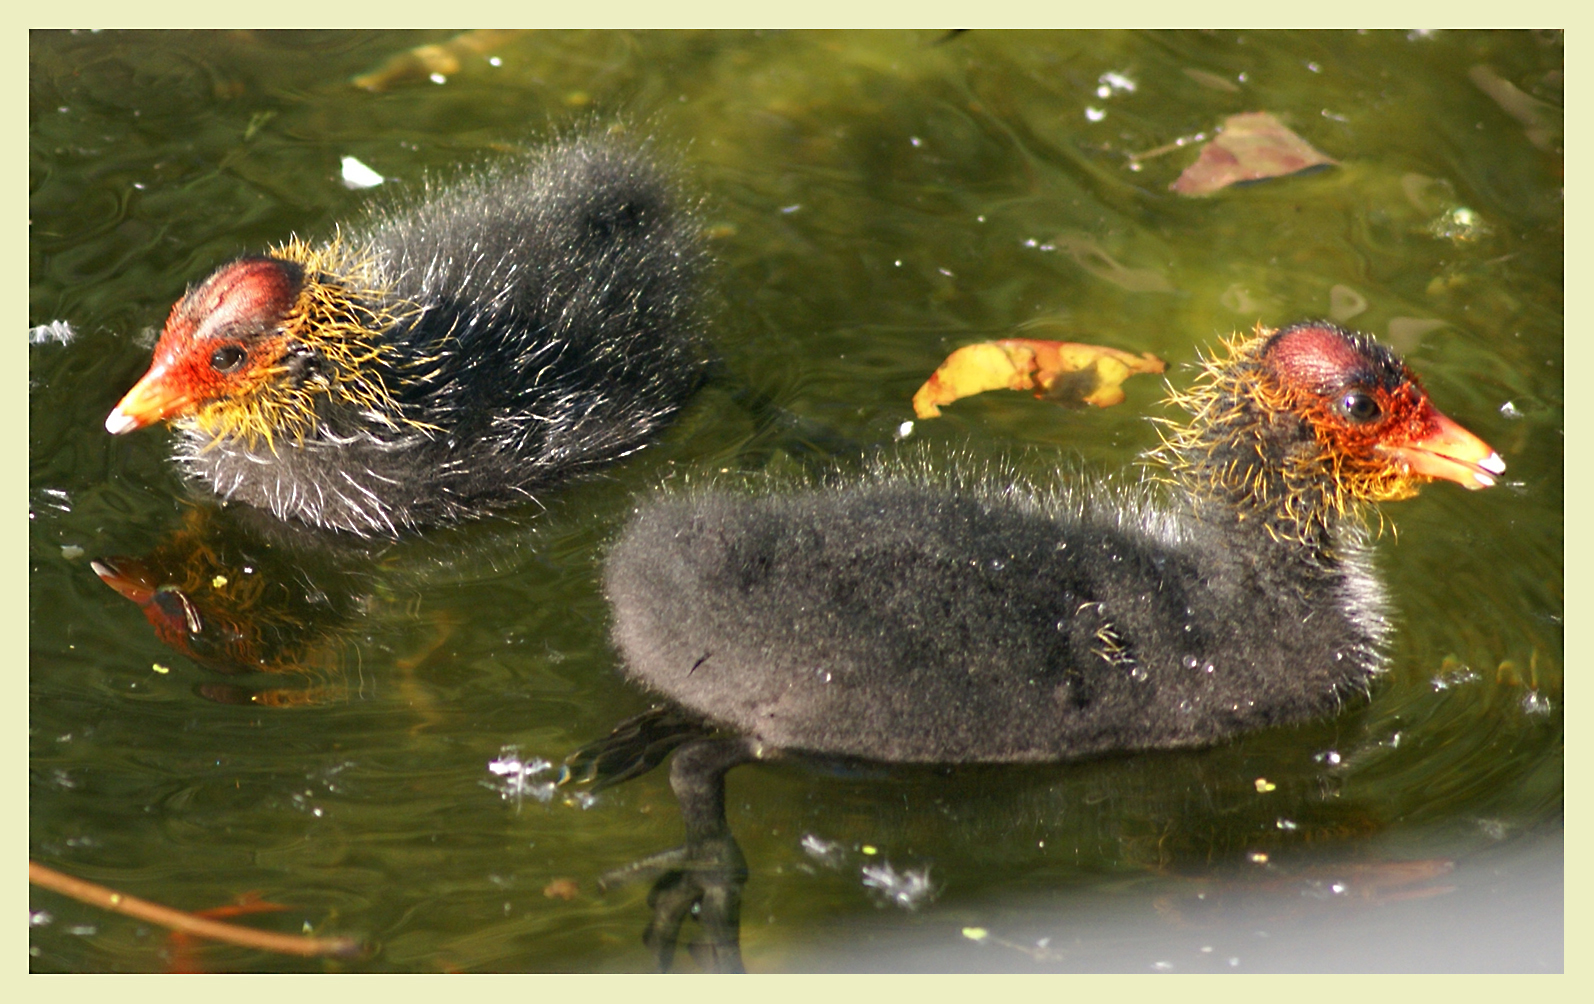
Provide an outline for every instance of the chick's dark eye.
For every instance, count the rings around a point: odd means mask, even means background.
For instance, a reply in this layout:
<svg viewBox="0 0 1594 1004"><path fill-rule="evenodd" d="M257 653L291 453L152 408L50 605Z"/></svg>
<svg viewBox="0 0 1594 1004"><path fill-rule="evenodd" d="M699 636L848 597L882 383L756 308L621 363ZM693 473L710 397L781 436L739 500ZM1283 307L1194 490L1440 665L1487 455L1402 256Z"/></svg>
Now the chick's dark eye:
<svg viewBox="0 0 1594 1004"><path fill-rule="evenodd" d="M210 358L210 365L216 372L227 373L237 369L247 359L247 352L238 345L226 345L215 349Z"/></svg>
<svg viewBox="0 0 1594 1004"><path fill-rule="evenodd" d="M1375 420L1381 416L1381 408L1371 396L1361 391L1350 391L1342 396L1339 403L1340 409L1347 419L1356 424L1364 424Z"/></svg>

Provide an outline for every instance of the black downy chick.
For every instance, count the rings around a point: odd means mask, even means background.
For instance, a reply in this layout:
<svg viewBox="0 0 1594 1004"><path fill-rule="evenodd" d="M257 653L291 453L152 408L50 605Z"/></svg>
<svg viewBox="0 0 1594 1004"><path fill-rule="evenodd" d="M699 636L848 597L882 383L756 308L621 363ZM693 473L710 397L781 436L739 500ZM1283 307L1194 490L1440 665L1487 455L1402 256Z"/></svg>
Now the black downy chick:
<svg viewBox="0 0 1594 1004"><path fill-rule="evenodd" d="M1101 753L1206 746L1244 731L1330 715L1366 692L1383 664L1388 626L1383 589L1372 565L1362 504L1409 496L1418 480L1441 476L1475 488L1491 485L1505 466L1488 446L1437 411L1399 357L1367 337L1312 322L1233 344L1177 402L1193 412L1189 425L1173 426L1158 454L1173 485L1054 489L900 472L830 488L755 496L715 492L644 506L609 556L605 581L625 671L639 683L764 747L893 762L971 763L1063 760Z"/></svg>
<svg viewBox="0 0 1594 1004"><path fill-rule="evenodd" d="M316 247L297 239L221 267L174 306L147 373L106 419L112 434L171 418L179 428L178 462L223 498L247 502L287 519L364 535L385 535L496 511L634 452L671 420L705 377L705 351L696 333L697 284L706 262L697 224L668 176L639 148L593 134L475 170L408 203L371 212L368 219Z"/></svg>
<svg viewBox="0 0 1594 1004"><path fill-rule="evenodd" d="M668 969L683 921L696 909L706 940L695 947L707 968L740 970L738 915L746 867L724 815L724 773L742 762L791 755L945 764L1061 761L1102 754L1211 745L1253 729L1327 716L1366 694L1384 665L1389 625L1364 519L1368 504L1410 496L1423 479L1444 478L1474 489L1491 486L1506 465L1486 444L1437 411L1402 360L1370 338L1315 321L1234 341L1206 365L1192 389L1172 397L1191 417L1168 426L1154 460L1163 472L1139 485L1037 488L1008 477L962 477L900 469L819 489L757 495L720 491L658 500L641 508L608 557L604 580L614 617L613 638L628 677L702 720L711 732L672 727L669 706L629 722L568 761L622 778L658 762L677 745L670 776L687 828L687 845L642 863L657 873L646 941Z"/></svg>

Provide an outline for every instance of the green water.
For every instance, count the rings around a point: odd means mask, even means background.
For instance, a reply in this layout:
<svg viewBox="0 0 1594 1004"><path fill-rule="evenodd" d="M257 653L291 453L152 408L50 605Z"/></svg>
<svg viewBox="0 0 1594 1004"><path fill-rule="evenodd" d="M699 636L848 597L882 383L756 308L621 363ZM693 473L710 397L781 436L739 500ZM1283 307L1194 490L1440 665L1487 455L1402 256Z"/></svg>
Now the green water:
<svg viewBox="0 0 1594 1004"><path fill-rule="evenodd" d="M1064 913L1109 898L1150 930L1173 929L1168 898L1268 877L1292 895L1337 867L1370 897L1414 891L1442 913L1446 896L1400 871L1496 856L1558 831L1563 804L1561 39L1539 33L970 33L522 33L453 72L371 93L349 83L403 49L453 33L34 33L30 53L30 326L67 321L75 336L30 347L30 853L34 859L126 893L197 911L252 891L289 909L244 919L268 930L360 935L378 949L364 961L314 962L214 945L177 952L162 930L34 890L34 971L645 971L646 886L599 894L597 875L680 842L680 819L662 770L601 794L590 806L502 798L489 766L506 748L554 762L648 704L614 669L597 561L639 493L722 468L792 471L849 459L900 436L914 390L952 348L1039 322L1046 335L1156 353L1177 366L1231 331L1326 315L1398 342L1442 409L1495 447L1510 465L1503 485L1477 494L1444 483L1386 509L1381 551L1400 629L1391 672L1372 702L1330 722L1254 735L1218 750L1050 767L843 776L791 765L742 767L729 776L729 821L749 861L741 940L751 970L865 966L832 953L911 942L950 953L1033 901ZM399 185L579 123L620 120L658 138L702 198L717 263L711 330L725 372L658 447L532 511L367 553L309 546L188 493L165 458L165 431L108 437L103 418L140 372L170 303L220 261L296 233L316 237L379 194L344 188L338 159L352 155ZM1022 452L1022 465L1120 469L1153 442L1159 383L1138 377L1117 409L1070 410L1010 393L965 400L910 434L933 454ZM139 609L96 579L88 560L130 554L261 595L243 610L275 672L225 675L160 642ZM1275 113L1340 166L1191 200L1167 191L1194 152L1129 160L1256 109ZM875 903L859 868L880 859L929 873L938 894L915 911ZM989 968L1092 968L1089 959L988 946ZM1127 289L1108 262L1160 274L1168 291ZM802 849L805 835L840 845L835 868ZM1515 116L1476 80L1514 85Z"/></svg>

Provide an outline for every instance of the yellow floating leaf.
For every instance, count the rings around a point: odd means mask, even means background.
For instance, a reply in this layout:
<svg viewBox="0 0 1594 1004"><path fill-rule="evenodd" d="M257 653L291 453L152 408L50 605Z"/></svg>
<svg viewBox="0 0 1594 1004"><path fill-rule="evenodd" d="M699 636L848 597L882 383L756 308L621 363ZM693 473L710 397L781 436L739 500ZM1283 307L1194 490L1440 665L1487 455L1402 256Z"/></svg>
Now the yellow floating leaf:
<svg viewBox="0 0 1594 1004"><path fill-rule="evenodd" d="M940 406L981 392L998 389L1035 390L1038 398L1103 407L1119 404L1124 398L1122 382L1136 373L1162 373L1166 363L1150 353L1134 354L1102 346L1068 342L1030 339L1007 339L964 346L951 353L913 397L914 412L921 420L940 416Z"/></svg>
<svg viewBox="0 0 1594 1004"><path fill-rule="evenodd" d="M464 58L485 53L504 44L520 32L514 29L478 29L459 34L445 43L421 45L394 55L375 71L352 78L354 86L373 92L382 92L399 83L423 81L431 77L446 77L460 71Z"/></svg>

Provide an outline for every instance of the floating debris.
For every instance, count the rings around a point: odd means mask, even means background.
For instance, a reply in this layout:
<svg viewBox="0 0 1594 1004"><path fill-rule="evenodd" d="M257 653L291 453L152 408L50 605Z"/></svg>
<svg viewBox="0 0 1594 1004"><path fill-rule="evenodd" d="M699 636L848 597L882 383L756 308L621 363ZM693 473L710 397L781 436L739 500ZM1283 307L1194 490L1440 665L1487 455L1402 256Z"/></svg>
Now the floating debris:
<svg viewBox="0 0 1594 1004"><path fill-rule="evenodd" d="M521 31L512 29L477 29L460 34L444 43L423 45L395 54L374 71L354 77L351 81L355 87L376 93L384 91L398 84L417 82L424 80L440 83L464 67L463 60L482 55L511 41ZM486 59L487 64L497 67L502 64L500 59Z"/></svg>
<svg viewBox="0 0 1594 1004"><path fill-rule="evenodd" d="M1463 664L1457 663L1447 659L1441 666L1441 672L1432 678L1430 682L1432 689L1436 692L1440 692L1456 687L1478 682L1482 679L1481 675Z"/></svg>
<svg viewBox="0 0 1594 1004"><path fill-rule="evenodd" d="M546 898L573 901L579 894L579 885L574 879L566 878L557 878L550 882L543 890L543 894Z"/></svg>
<svg viewBox="0 0 1594 1004"><path fill-rule="evenodd" d="M1476 211L1464 206L1457 206L1443 213L1430 223L1427 229L1432 236L1459 244L1469 243L1489 234L1493 230Z"/></svg>
<svg viewBox="0 0 1594 1004"><path fill-rule="evenodd" d="M800 847L810 857L828 868L839 869L845 861L846 850L841 843L826 840L810 833L803 836L800 841Z"/></svg>
<svg viewBox="0 0 1594 1004"><path fill-rule="evenodd" d="M385 182L386 178L353 156L343 156L341 160L341 172L343 184L352 191L379 186Z"/></svg>
<svg viewBox="0 0 1594 1004"><path fill-rule="evenodd" d="M482 785L498 792L505 801L513 801L518 812L527 795L545 804L552 799L556 786L554 781L533 781L539 776L553 769L552 764L540 758L535 758L525 761L520 760L518 746L504 746L498 759L489 762L487 766L490 772L502 779L499 783L484 781Z"/></svg>
<svg viewBox="0 0 1594 1004"><path fill-rule="evenodd" d="M862 868L862 884L876 892L878 900L912 911L931 902L938 891L930 880L929 869L896 871L887 860L878 864L866 865Z"/></svg>
<svg viewBox="0 0 1594 1004"><path fill-rule="evenodd" d="M29 345L39 345L51 343L67 344L75 338L76 332L67 321L57 320L44 325L37 326L29 329Z"/></svg>
<svg viewBox="0 0 1594 1004"><path fill-rule="evenodd" d="M1553 709L1552 702L1535 690L1528 690L1524 695L1521 702L1522 710L1526 713L1544 715L1550 714Z"/></svg>
<svg viewBox="0 0 1594 1004"><path fill-rule="evenodd" d="M1136 91L1137 85L1135 81L1127 76L1110 70L1098 78L1098 87L1095 92L1098 97L1104 99L1121 92L1132 93Z"/></svg>

